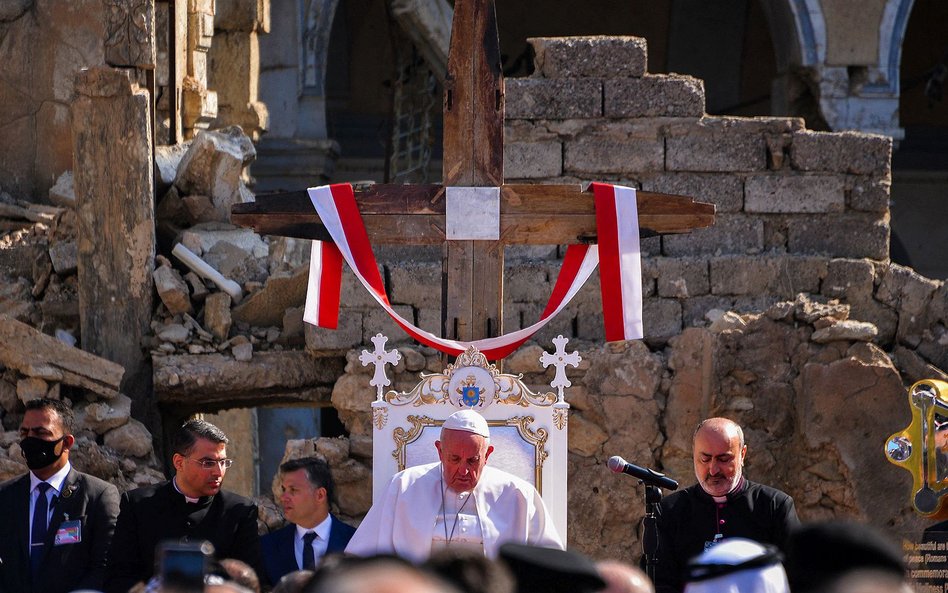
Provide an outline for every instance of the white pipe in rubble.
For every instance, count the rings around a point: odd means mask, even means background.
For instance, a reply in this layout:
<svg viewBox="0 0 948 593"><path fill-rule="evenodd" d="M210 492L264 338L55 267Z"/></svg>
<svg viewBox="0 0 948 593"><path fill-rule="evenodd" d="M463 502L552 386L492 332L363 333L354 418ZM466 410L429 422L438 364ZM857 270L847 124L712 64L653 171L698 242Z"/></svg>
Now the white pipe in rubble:
<svg viewBox="0 0 948 593"><path fill-rule="evenodd" d="M237 282L226 278L197 255L182 244L178 243L173 247L172 254L174 255L190 269L200 276L212 282L216 285L224 292L230 295L235 304L241 301L243 294L241 287Z"/></svg>

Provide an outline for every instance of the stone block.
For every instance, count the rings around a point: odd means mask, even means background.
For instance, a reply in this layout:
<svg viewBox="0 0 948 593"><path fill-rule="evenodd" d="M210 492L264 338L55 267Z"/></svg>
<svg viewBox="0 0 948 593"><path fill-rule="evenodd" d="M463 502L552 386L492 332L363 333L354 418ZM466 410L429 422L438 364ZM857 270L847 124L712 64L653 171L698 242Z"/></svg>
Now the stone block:
<svg viewBox="0 0 948 593"><path fill-rule="evenodd" d="M83 425L97 434L103 434L126 423L130 419L131 409L131 398L119 393L115 398L107 402L95 402L88 405L84 410Z"/></svg>
<svg viewBox="0 0 948 593"><path fill-rule="evenodd" d="M870 212L885 212L889 210L890 206L891 178L887 177L881 178L873 176L871 177L859 176L852 177L849 191L849 206L852 210Z"/></svg>
<svg viewBox="0 0 948 593"><path fill-rule="evenodd" d="M869 174L887 176L891 170L892 141L891 137L852 131L842 132L818 132L806 130L798 130L793 135L790 153L793 168L805 171L824 171L857 174Z"/></svg>
<svg viewBox="0 0 948 593"><path fill-rule="evenodd" d="M159 189L159 193L166 191L173 183L176 177L178 166L191 145L191 141L187 141L179 144L171 145L159 145L155 147L154 155L155 163L155 180Z"/></svg>
<svg viewBox="0 0 948 593"><path fill-rule="evenodd" d="M863 300L872 297L874 286L874 267L871 261L863 259L832 259L827 266L827 274L822 284L821 292L824 296L832 298L840 298L850 302Z"/></svg>
<svg viewBox="0 0 948 593"><path fill-rule="evenodd" d="M50 202L55 205L65 207L75 207L76 201L72 171L64 171L57 180L54 186L50 188L49 193Z"/></svg>
<svg viewBox="0 0 948 593"><path fill-rule="evenodd" d="M554 80L535 78L511 78L505 80L505 118L510 119L552 119L557 120L581 118L596 118L602 115L602 82L594 79L560 79Z"/></svg>
<svg viewBox="0 0 948 593"><path fill-rule="evenodd" d="M196 194L209 196L213 203L218 221L225 222L229 220L231 205L247 201L242 190L241 174L244 167L256 158L256 152L251 141L239 127L234 126L213 132L202 131L197 135L179 165L174 184L183 195Z"/></svg>
<svg viewBox="0 0 948 593"><path fill-rule="evenodd" d="M643 318L645 339L649 342L662 342L682 332L682 312L681 305L676 299L648 298L643 300Z"/></svg>
<svg viewBox="0 0 948 593"><path fill-rule="evenodd" d="M744 211L750 213L797 213L842 212L845 208L844 180L840 176L792 175L751 175L745 181Z"/></svg>
<svg viewBox="0 0 948 593"><path fill-rule="evenodd" d="M771 295L784 298L792 298L800 292L818 292L822 278L825 277L827 265L824 258L810 257L766 257L727 256L712 259L710 263L710 276L711 292L716 295Z"/></svg>
<svg viewBox="0 0 948 593"><path fill-rule="evenodd" d="M662 171L664 167L664 144L660 138L650 137L619 137L611 136L587 136L567 141L565 145L564 164L564 172L580 176L585 175L620 174L632 172L645 172Z"/></svg>
<svg viewBox="0 0 948 593"><path fill-rule="evenodd" d="M49 253L53 268L58 275L68 275L76 272L78 263L77 245L75 241L60 241L50 246Z"/></svg>
<svg viewBox="0 0 948 593"><path fill-rule="evenodd" d="M157 291L162 302L172 314L191 313L192 309L187 286L177 271L169 266L159 266L153 273L153 277Z"/></svg>
<svg viewBox="0 0 948 593"><path fill-rule="evenodd" d="M823 344L835 341L861 341L866 342L871 341L878 335L878 329L872 323L850 320L843 320L835 323L827 327L815 330L811 336L811 341Z"/></svg>
<svg viewBox="0 0 948 593"><path fill-rule="evenodd" d="M168 323L156 328L155 333L157 338L162 341L174 344L186 344L190 336L190 332L189 328L182 324L178 323Z"/></svg>
<svg viewBox="0 0 948 593"><path fill-rule="evenodd" d="M711 310L727 311L733 308L733 298L727 296L717 295L707 295L694 298L690 298L682 301L682 322L684 328L693 327L704 327L708 326L709 322L707 315Z"/></svg>
<svg viewBox="0 0 948 593"><path fill-rule="evenodd" d="M552 141L545 142L514 142L506 143L504 147L504 172L506 179L538 179L562 176L563 162L563 147L560 142Z"/></svg>
<svg viewBox="0 0 948 593"><path fill-rule="evenodd" d="M602 444L608 439L609 435L600 427L595 423L585 419L582 415L574 413L570 415L569 424L568 447L570 452L586 457L592 456L600 452Z"/></svg>
<svg viewBox="0 0 948 593"><path fill-rule="evenodd" d="M251 32L256 31L267 32L269 28L269 2L256 0L251 1L241 0L215 0L214 7L214 29L222 31L230 31Z"/></svg>
<svg viewBox="0 0 948 593"><path fill-rule="evenodd" d="M442 264L435 262L402 262L388 265L387 270L390 281L388 291L391 302L406 305L410 305L421 308L440 308L441 304L442 280ZM411 320L410 313L407 319Z"/></svg>
<svg viewBox="0 0 948 593"><path fill-rule="evenodd" d="M505 266L504 283L504 302L531 302L543 304L547 301L552 291L555 276L559 271L557 264L562 262L524 262L514 265Z"/></svg>
<svg viewBox="0 0 948 593"><path fill-rule="evenodd" d="M663 254L669 256L691 256L758 253L762 250L764 242L764 222L759 218L754 218L741 215L723 215L717 217L714 225L708 228L698 229L683 235L669 235L662 237Z"/></svg>
<svg viewBox="0 0 948 593"><path fill-rule="evenodd" d="M247 342L233 344L231 347L231 353L235 360L239 362L249 362L253 359L253 343Z"/></svg>
<svg viewBox="0 0 948 593"><path fill-rule="evenodd" d="M247 323L258 327L279 326L287 309L294 307L302 307L305 303L309 273L308 266L302 266L289 274L271 275L262 289L254 293L234 308L233 313L234 320Z"/></svg>
<svg viewBox="0 0 948 593"><path fill-rule="evenodd" d="M538 75L547 78L614 78L641 77L647 72L647 44L644 38L625 36L578 36L549 38L543 37L526 39L533 48L535 56L534 61L535 70Z"/></svg>
<svg viewBox="0 0 948 593"><path fill-rule="evenodd" d="M226 241L220 241L209 250L204 253L203 258L209 265L221 273L224 277L232 280L242 285L251 282L262 282L268 278L267 259L255 257L252 253Z"/></svg>
<svg viewBox="0 0 948 593"><path fill-rule="evenodd" d="M16 390L16 386L11 382L4 379L0 378L0 406L6 414L10 414L15 411L19 402Z"/></svg>
<svg viewBox="0 0 948 593"><path fill-rule="evenodd" d="M44 245L40 244L26 244L16 243L0 245L0 268L6 276L14 278L20 277L32 280L33 272L33 263L42 253L46 249Z"/></svg>
<svg viewBox="0 0 948 593"><path fill-rule="evenodd" d="M46 397L49 386L45 380L37 377L26 377L18 380L16 384L16 393L19 400L25 404L30 401Z"/></svg>
<svg viewBox="0 0 948 593"><path fill-rule="evenodd" d="M228 339L232 323L231 308L231 298L228 294L221 292L217 292L208 296L205 301L204 312L204 326L218 341L224 341Z"/></svg>
<svg viewBox="0 0 948 593"><path fill-rule="evenodd" d="M757 294L767 292L769 287L774 283L777 270L773 264L773 260L767 258L739 256L714 257L710 262L710 278L711 292L716 295L738 295Z"/></svg>
<svg viewBox="0 0 948 593"><path fill-rule="evenodd" d="M891 264L882 276L882 280L876 292L876 298L894 309L899 315L899 320L896 337L901 342L914 347L921 341L923 333L930 333L929 328L933 320L929 320L927 310L933 296L940 287L940 282L923 277L910 268Z"/></svg>
<svg viewBox="0 0 948 593"><path fill-rule="evenodd" d="M730 175L690 173L681 173L666 173L640 177L642 190L688 196L698 201L716 204L716 214L738 212L743 209L744 187L740 178Z"/></svg>
<svg viewBox="0 0 948 593"><path fill-rule="evenodd" d="M343 270L340 294L340 301L341 307L344 311L351 308L358 309L365 309L379 306L377 302L371 294L362 284L352 271L347 266L343 266Z"/></svg>
<svg viewBox="0 0 948 593"><path fill-rule="evenodd" d="M441 313L439 304L439 308L421 308L417 309L417 326L422 329L439 336L443 334L441 327ZM504 324L505 332L510 330L506 321L507 308L505 304L505 319Z"/></svg>
<svg viewBox="0 0 948 593"><path fill-rule="evenodd" d="M362 328L363 322L361 311L345 310L340 313L337 329L325 329L306 323L304 329L304 333L307 350L316 352L327 350L347 350L363 344Z"/></svg>
<svg viewBox="0 0 948 593"><path fill-rule="evenodd" d="M630 118L651 117L688 117L701 118L705 112L705 97L703 81L688 75L670 74L672 75L648 75L642 78L609 78L603 82L603 117L626 117Z"/></svg>
<svg viewBox="0 0 948 593"><path fill-rule="evenodd" d="M760 171L767 169L767 135L785 133L802 126L802 121L782 118L751 118L705 117L698 121L671 125L666 128L666 171L694 171L717 172Z"/></svg>
<svg viewBox="0 0 948 593"><path fill-rule="evenodd" d="M846 258L869 258L879 260L889 258L889 225L887 221L874 216L855 214L842 214L834 217L818 216L808 216L788 221L788 248L790 252L798 254L818 254Z"/></svg>
<svg viewBox="0 0 948 593"><path fill-rule="evenodd" d="M304 323L303 319L304 309L301 307L289 307L284 313L281 328L280 338L285 340L304 336Z"/></svg>
<svg viewBox="0 0 948 593"><path fill-rule="evenodd" d="M381 333L389 338L389 344L403 343L411 339L380 306L364 312L363 324L362 344L370 345L372 336ZM411 306L401 305L394 305L393 310L409 322L414 323L414 313Z"/></svg>
<svg viewBox="0 0 948 593"><path fill-rule="evenodd" d="M201 254L209 251L220 242L227 242L241 249L256 258L266 258L269 254L269 247L262 237L256 233L252 229L239 227L226 222L205 222L193 225L178 236L176 240L191 248L189 244L197 243L200 251L192 249L195 253Z"/></svg>
<svg viewBox="0 0 948 593"><path fill-rule="evenodd" d="M136 457L146 457L152 450L152 435L142 423L134 419L130 419L127 423L106 433L104 437L104 444L121 455Z"/></svg>
<svg viewBox="0 0 948 593"><path fill-rule="evenodd" d="M710 290L708 262L704 259L688 258L662 258L655 258L657 269L657 289L659 297L680 298L688 298L708 294Z"/></svg>

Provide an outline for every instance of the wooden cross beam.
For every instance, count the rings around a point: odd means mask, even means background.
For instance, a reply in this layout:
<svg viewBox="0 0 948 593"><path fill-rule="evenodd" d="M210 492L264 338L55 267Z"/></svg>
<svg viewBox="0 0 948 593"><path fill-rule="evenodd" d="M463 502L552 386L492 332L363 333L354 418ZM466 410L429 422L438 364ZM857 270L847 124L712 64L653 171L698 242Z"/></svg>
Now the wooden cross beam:
<svg viewBox="0 0 948 593"><path fill-rule="evenodd" d="M504 96L494 0L456 0L444 97L443 185L403 185L377 184L354 192L372 244L444 244L442 337L468 341L502 335L504 246L519 244L564 244L596 242L596 223L593 196L579 185L505 184L503 173ZM232 222L264 234L331 241L305 191L257 196L257 202L234 205L231 216ZM447 186L500 188L499 241L446 240L446 190ZM639 226L643 235L681 233L713 224L715 206L681 196L638 191Z"/></svg>

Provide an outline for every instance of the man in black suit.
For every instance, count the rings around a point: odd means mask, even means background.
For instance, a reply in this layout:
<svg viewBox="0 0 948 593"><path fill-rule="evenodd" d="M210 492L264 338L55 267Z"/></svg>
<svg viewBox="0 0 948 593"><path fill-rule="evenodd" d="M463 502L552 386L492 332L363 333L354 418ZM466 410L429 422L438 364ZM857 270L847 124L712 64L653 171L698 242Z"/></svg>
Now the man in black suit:
<svg viewBox="0 0 948 593"><path fill-rule="evenodd" d="M287 461L280 466L282 494L280 500L286 517L291 523L278 531L265 535L261 541L268 580L274 584L287 573L302 569L315 569L318 559L328 553L342 553L356 529L339 520L330 513L330 505L334 498L334 483L327 462L311 457Z"/></svg>
<svg viewBox="0 0 948 593"><path fill-rule="evenodd" d="M69 453L76 441L72 434L73 412L63 401L44 399L29 401L19 430L22 449L30 471L25 475L0 484L0 593L62 593L79 589L101 589L105 576L107 554L119 509L119 494L115 486L93 476L76 471L69 462Z"/></svg>
<svg viewBox="0 0 948 593"><path fill-rule="evenodd" d="M232 558L244 561L260 573L262 569L257 522L257 507L249 499L221 489L225 472L233 463L226 455L227 437L219 428L203 420L190 420L179 428L173 438L173 465L176 471L174 478L161 484L137 489L123 495L109 562L109 570L105 590L111 593L124 593L140 581L148 581L155 571L155 547L163 541L195 542L206 540L212 543L217 559Z"/></svg>

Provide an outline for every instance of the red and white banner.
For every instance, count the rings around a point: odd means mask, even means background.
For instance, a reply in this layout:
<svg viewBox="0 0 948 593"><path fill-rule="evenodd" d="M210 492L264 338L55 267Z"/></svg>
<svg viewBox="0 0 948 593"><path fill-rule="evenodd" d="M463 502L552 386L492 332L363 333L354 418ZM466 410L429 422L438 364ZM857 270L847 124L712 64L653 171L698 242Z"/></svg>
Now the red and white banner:
<svg viewBox="0 0 948 593"><path fill-rule="evenodd" d="M497 337L468 342L444 339L417 327L396 313L388 299L351 186L346 183L308 189L308 193L321 220L335 243L334 250L328 244L314 241L304 321L323 327L335 328L338 315L340 282L338 259L334 259L334 251L345 260L363 285L399 326L419 342L449 354L458 355L473 345L491 361L502 358L515 350L544 326L569 303L599 264L599 248L595 245L570 245L550 298L538 322L526 328ZM603 290L604 303L608 292L611 303L617 293L620 300L638 294L637 312L634 302L619 309L631 319L639 320L628 325L629 331L618 337L611 337L607 327L607 339L641 339L641 279L635 194L635 189L622 188L626 192L615 192L612 185L594 184L599 210L599 192L604 193L603 201L627 202L631 193L631 208L636 221L634 228L634 250L629 239L612 241L615 249L610 258L618 260L619 278L634 266L636 276L630 281L638 290L623 290L623 284ZM616 226L624 230L628 224L624 219L621 224L615 222L617 216L627 216L628 204L611 207L614 234Z"/></svg>
<svg viewBox="0 0 948 593"><path fill-rule="evenodd" d="M637 339L644 337L642 317L641 263L636 189L599 183L593 183L600 256L600 280L606 341Z"/></svg>

